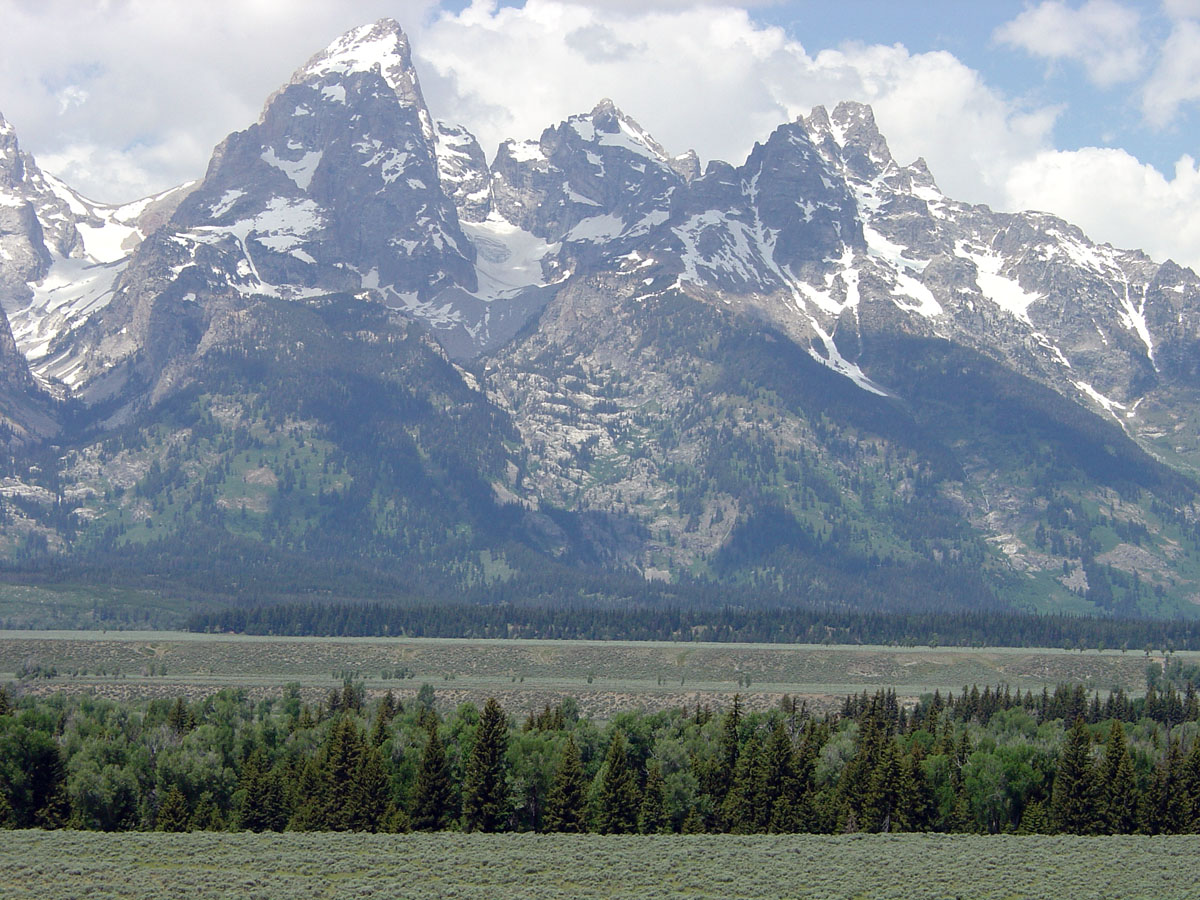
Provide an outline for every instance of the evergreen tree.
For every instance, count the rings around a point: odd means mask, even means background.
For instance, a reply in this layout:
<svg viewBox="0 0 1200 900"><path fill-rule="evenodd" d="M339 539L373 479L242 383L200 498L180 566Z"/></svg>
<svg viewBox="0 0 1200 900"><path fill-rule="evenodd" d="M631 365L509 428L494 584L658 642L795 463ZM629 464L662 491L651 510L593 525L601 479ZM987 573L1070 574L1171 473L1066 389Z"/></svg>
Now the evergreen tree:
<svg viewBox="0 0 1200 900"><path fill-rule="evenodd" d="M364 799L361 792L356 792L354 786L359 773L365 742L352 715L342 714L335 719L318 756L307 761L301 773L296 807L287 827L295 830L323 830L344 831L350 829L352 820L358 821L363 813L360 807Z"/></svg>
<svg viewBox="0 0 1200 900"><path fill-rule="evenodd" d="M636 831L640 801L636 777L628 758L626 743L622 732L618 730L613 734L600 774L600 787L597 801L596 830L603 834L627 834Z"/></svg>
<svg viewBox="0 0 1200 900"><path fill-rule="evenodd" d="M802 737L793 754L792 770L795 781L796 798L794 807L787 819L783 821L783 813L773 816L779 826L775 831L800 832L818 832L818 812L816 808L814 778L821 747L828 741L828 728L815 722L809 722Z"/></svg>
<svg viewBox="0 0 1200 900"><path fill-rule="evenodd" d="M453 785L444 746L440 738L436 720L429 722L427 741L421 758L412 796L411 809L411 828L420 831L439 831L447 827L452 816L451 803Z"/></svg>
<svg viewBox="0 0 1200 900"><path fill-rule="evenodd" d="M920 744L914 741L906 760L908 771L908 777L912 792L908 826L910 830L924 831L932 827L935 814L935 806L933 794L922 763L924 757Z"/></svg>
<svg viewBox="0 0 1200 900"><path fill-rule="evenodd" d="M759 820L770 832L783 833L794 831L797 808L799 801L799 786L794 769L795 749L781 722L777 722L771 732L763 752L760 802L762 806Z"/></svg>
<svg viewBox="0 0 1200 900"><path fill-rule="evenodd" d="M889 740L884 745L875 768L872 772L864 802L864 821L869 830L884 832L911 830L911 811L915 803L915 787L911 782L909 770L894 740Z"/></svg>
<svg viewBox="0 0 1200 900"><path fill-rule="evenodd" d="M463 796L463 811L467 830L474 831L492 832L502 830L508 821L510 800L507 779L506 755L508 746L508 725L506 716L495 698L489 698L482 713L464 777Z"/></svg>
<svg viewBox="0 0 1200 900"><path fill-rule="evenodd" d="M1185 774L1184 759L1178 741L1171 740L1167 753L1155 770L1154 776L1143 800L1141 829L1150 834L1174 834L1186 830L1190 825L1190 805L1185 786Z"/></svg>
<svg viewBox="0 0 1200 900"><path fill-rule="evenodd" d="M314 831L331 829L329 810L326 800L327 790L326 782L320 760L315 757L311 757L302 764L295 785L293 811L288 821L287 828L294 831Z"/></svg>
<svg viewBox="0 0 1200 900"><path fill-rule="evenodd" d="M257 746L243 764L240 773L237 806L239 823L242 828L257 832L283 830L289 817L285 796L284 784L280 773L271 766L265 750Z"/></svg>
<svg viewBox="0 0 1200 900"><path fill-rule="evenodd" d="M844 831L855 831L868 827L870 816L866 806L872 776L879 763L885 745L888 741L884 724L875 715L866 715L860 725L856 753L845 766L838 782L837 791Z"/></svg>
<svg viewBox="0 0 1200 900"><path fill-rule="evenodd" d="M381 830L391 808L390 781L382 755L378 747L364 741L360 744L358 758L344 814L345 830L376 832Z"/></svg>
<svg viewBox="0 0 1200 900"><path fill-rule="evenodd" d="M568 735L562 750L551 790L548 797L544 823L547 831L555 832L580 833L586 830L585 817L585 797L586 787L582 763L578 747L572 735Z"/></svg>
<svg viewBox="0 0 1200 900"><path fill-rule="evenodd" d="M648 765L647 776L638 818L638 831L642 834L650 834L669 833L671 829L666 809L665 783L659 762L652 760Z"/></svg>
<svg viewBox="0 0 1200 900"><path fill-rule="evenodd" d="M1050 818L1057 831L1075 834L1092 834L1097 831L1101 820L1101 814L1096 777L1091 758L1091 739L1083 718L1077 717L1067 734L1060 752L1052 789Z"/></svg>
<svg viewBox="0 0 1200 900"><path fill-rule="evenodd" d="M1050 818L1045 805L1042 801L1030 801L1023 809L1017 834L1046 834L1051 832L1051 825Z"/></svg>
<svg viewBox="0 0 1200 900"><path fill-rule="evenodd" d="M189 830L190 812L186 798L178 786L174 784L168 792L159 809L155 829L164 832L183 832Z"/></svg>
<svg viewBox="0 0 1200 900"><path fill-rule="evenodd" d="M326 829L340 831L351 830L352 824L359 816L358 802L363 798L355 789L355 783L361 764L364 742L356 721L351 714L341 714L331 730L323 755L323 793L326 805Z"/></svg>
<svg viewBox="0 0 1200 900"><path fill-rule="evenodd" d="M13 712L15 706L8 689L7 685L0 685L0 716L8 715Z"/></svg>
<svg viewBox="0 0 1200 900"><path fill-rule="evenodd" d="M742 749L738 759L733 782L722 805L722 815L727 829L733 833L744 834L758 833L765 830L766 822L762 819L765 812L764 801L764 767L761 743L756 733L752 734Z"/></svg>
<svg viewBox="0 0 1200 900"><path fill-rule="evenodd" d="M16 816L6 792L0 785L0 830L7 830L17 828Z"/></svg>
<svg viewBox="0 0 1200 900"><path fill-rule="evenodd" d="M191 730L195 725L194 717L183 698L177 697L168 711L166 723L176 734L183 734Z"/></svg>
<svg viewBox="0 0 1200 900"><path fill-rule="evenodd" d="M381 709L375 717L368 740L370 746L378 748L384 744L389 736L389 729L390 717L385 716Z"/></svg>
<svg viewBox="0 0 1200 900"><path fill-rule="evenodd" d="M1103 771L1104 823L1106 832L1116 834L1131 834L1136 829L1138 807L1134 777L1134 771L1122 724L1119 720L1113 720L1106 748Z"/></svg>
<svg viewBox="0 0 1200 900"><path fill-rule="evenodd" d="M719 802L723 801L734 780L741 746L740 731L741 717L741 704L740 695L734 695L732 707L724 715L722 735L719 747L719 763L711 786L714 798Z"/></svg>
<svg viewBox="0 0 1200 900"><path fill-rule="evenodd" d="M1183 766L1183 789L1186 799L1186 821L1185 826L1182 830L1192 834L1200 831L1200 740L1195 740Z"/></svg>
<svg viewBox="0 0 1200 900"><path fill-rule="evenodd" d="M6 796L10 816L16 828L58 828L65 825L70 815L70 806L66 791L66 767L59 746L50 734L18 724L9 716L0 720L0 796Z"/></svg>
<svg viewBox="0 0 1200 900"><path fill-rule="evenodd" d="M685 835L702 834L706 833L705 822L697 807L692 806L684 820L681 827L681 834Z"/></svg>

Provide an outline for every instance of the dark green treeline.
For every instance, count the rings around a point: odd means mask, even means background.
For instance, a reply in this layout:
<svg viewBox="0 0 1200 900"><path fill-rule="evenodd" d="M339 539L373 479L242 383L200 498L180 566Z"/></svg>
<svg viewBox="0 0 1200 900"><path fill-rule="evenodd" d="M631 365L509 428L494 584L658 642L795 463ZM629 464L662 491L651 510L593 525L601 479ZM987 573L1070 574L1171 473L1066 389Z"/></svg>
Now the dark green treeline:
<svg viewBox="0 0 1200 900"><path fill-rule="evenodd" d="M494 700L439 714L430 685L404 705L389 694L368 704L361 685L349 683L316 706L304 704L294 686L275 699L252 701L241 691L226 690L200 701L166 700L124 704L90 697L16 697L12 689L0 687L0 827L130 830L544 831L618 833L933 831L957 832L1200 833L1200 704L1190 683L1182 694L1164 682L1136 700L1119 693L1103 698L1070 685L1035 694L978 686L947 697L936 694L907 709L890 691L848 697L837 714L816 716L787 699L769 712L747 711L738 698L727 708L620 713L604 724L581 716L571 699L517 722Z"/></svg>

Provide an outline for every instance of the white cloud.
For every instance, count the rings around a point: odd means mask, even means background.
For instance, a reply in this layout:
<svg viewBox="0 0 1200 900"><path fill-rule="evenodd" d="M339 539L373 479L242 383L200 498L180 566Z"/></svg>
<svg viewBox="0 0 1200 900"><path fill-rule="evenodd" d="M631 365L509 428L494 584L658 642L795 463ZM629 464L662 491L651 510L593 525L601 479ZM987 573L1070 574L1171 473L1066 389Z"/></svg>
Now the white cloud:
<svg viewBox="0 0 1200 900"><path fill-rule="evenodd" d="M350 27L389 14L419 24L434 10L431 0L356 0L352 3L328 3L321 0L207 0L203 3L165 2L158 0L0 0L4 50L0 55L0 111L13 124L23 147L44 162L52 157L73 160L70 170L82 178L76 187L102 200L130 200L125 190L142 195L202 175L213 146L228 133L255 121L264 99L316 50Z"/></svg>
<svg viewBox="0 0 1200 900"><path fill-rule="evenodd" d="M1014 162L1046 146L1055 110L1019 110L983 82L977 73L946 52L911 54L901 46L849 46L812 55L780 29L757 25L744 10L711 8L621 14L543 0L532 0L520 9L477 3L456 16L446 15L430 23L415 43L427 98L439 116L455 117L473 129L489 154L502 139L532 137L571 114L589 110L601 97L609 96L675 153L693 147L706 159L719 158L740 164L756 140L764 140L774 128L821 103L831 107L842 99L873 103L879 124L901 163L924 154L945 190L977 202L1003 203L1005 174Z"/></svg>
<svg viewBox="0 0 1200 900"><path fill-rule="evenodd" d="M1046 0L1040 4L1026 9L1014 19L998 28L994 36L1001 42L1023 49L1032 55L1053 61L1067 59L1081 64L1094 84L1105 87L1136 78L1142 70L1146 47L1140 37L1140 17L1137 11L1110 0L1089 0L1077 9L1060 0Z"/></svg>
<svg viewBox="0 0 1200 900"><path fill-rule="evenodd" d="M1169 17L1177 19L1184 18L1200 18L1200 0L1164 0L1163 5L1163 10Z"/></svg>
<svg viewBox="0 0 1200 900"><path fill-rule="evenodd" d="M1156 168L1142 163L1122 149L1086 148L1075 151L1046 151L1013 167L1006 184L1010 203L1014 208L1048 210L1083 228L1091 237L1123 247L1137 247L1158 260L1171 258L1200 272L1200 170L1192 157L1186 155L1177 162L1173 178L1164 177Z"/></svg>
<svg viewBox="0 0 1200 900"><path fill-rule="evenodd" d="M1158 64L1143 89L1142 102L1144 114L1148 122L1160 128L1170 124L1184 104L1200 100L1200 22L1184 19L1176 22L1162 49Z"/></svg>

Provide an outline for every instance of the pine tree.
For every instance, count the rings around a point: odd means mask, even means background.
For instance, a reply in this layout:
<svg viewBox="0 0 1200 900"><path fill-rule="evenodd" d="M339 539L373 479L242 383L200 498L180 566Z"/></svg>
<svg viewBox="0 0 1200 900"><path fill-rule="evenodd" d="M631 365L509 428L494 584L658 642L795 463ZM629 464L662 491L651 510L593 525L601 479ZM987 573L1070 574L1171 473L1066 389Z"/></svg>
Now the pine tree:
<svg viewBox="0 0 1200 900"><path fill-rule="evenodd" d="M732 707L724 714L723 729L719 747L719 761L713 785L713 797L719 802L723 801L735 778L741 743L740 738L741 710L740 695L734 695Z"/></svg>
<svg viewBox="0 0 1200 900"><path fill-rule="evenodd" d="M310 831L329 830L333 827L330 822L330 809L326 801L327 785L319 758L311 757L304 762L295 783L295 804L287 825L288 830L299 831Z"/></svg>
<svg viewBox="0 0 1200 900"><path fill-rule="evenodd" d="M1185 789L1185 772L1184 759L1178 741L1171 740L1167 753L1156 769L1148 791L1143 800L1141 828L1149 834L1173 834L1181 832L1190 826L1190 805Z"/></svg>
<svg viewBox="0 0 1200 900"><path fill-rule="evenodd" d="M384 715L382 709L376 714L368 740L370 746L378 748L384 744L390 735L389 730L390 717Z"/></svg>
<svg viewBox="0 0 1200 900"><path fill-rule="evenodd" d="M912 787L912 804L909 816L909 829L916 831L926 831L934 824L935 804L933 794L922 763L924 755L920 744L914 741L907 757L908 777Z"/></svg>
<svg viewBox="0 0 1200 900"><path fill-rule="evenodd" d="M278 771L272 768L264 749L257 746L243 764L240 773L237 807L241 828L257 832L283 830L288 819L288 814L283 780Z"/></svg>
<svg viewBox="0 0 1200 900"><path fill-rule="evenodd" d="M871 775L863 805L865 822L869 830L883 832L911 830L911 812L915 804L915 785L911 782L910 772L894 740L889 740L884 745L875 768Z"/></svg>
<svg viewBox="0 0 1200 900"><path fill-rule="evenodd" d="M666 808L665 783L659 762L652 760L648 765L646 782L643 791L642 801L638 819L638 831L642 834L652 834L667 833L671 830Z"/></svg>
<svg viewBox="0 0 1200 900"><path fill-rule="evenodd" d="M508 820L510 799L507 778L506 756L508 745L508 725L506 716L495 698L489 698L482 713L465 774L463 792L463 810L467 831L495 832L504 828Z"/></svg>
<svg viewBox="0 0 1200 900"><path fill-rule="evenodd" d="M636 831L640 800L639 791L634 771L629 761L624 734L619 730L613 734L600 775L600 786L597 805L596 830L603 834L627 834Z"/></svg>
<svg viewBox="0 0 1200 900"><path fill-rule="evenodd" d="M752 734L742 749L738 759L733 782L720 809L727 828L733 833L746 834L758 833L765 830L766 823L763 819L764 808L764 767L761 743L757 734Z"/></svg>
<svg viewBox="0 0 1200 900"><path fill-rule="evenodd" d="M799 787L794 768L795 749L781 722L777 722L773 728L763 752L762 779L760 801L763 807L760 820L769 832L782 833L795 831L794 822L799 799Z"/></svg>
<svg viewBox="0 0 1200 900"><path fill-rule="evenodd" d="M13 712L15 705L9 692L7 685L0 685L0 716L7 715Z"/></svg>
<svg viewBox="0 0 1200 900"><path fill-rule="evenodd" d="M1103 772L1104 819L1105 831L1115 834L1131 834L1136 828L1138 806L1134 778L1134 771L1122 724L1119 720L1113 720L1106 748Z"/></svg>
<svg viewBox="0 0 1200 900"><path fill-rule="evenodd" d="M177 697L168 711L166 723L176 734L183 734L193 729L195 722L194 717L182 697Z"/></svg>
<svg viewBox="0 0 1200 900"><path fill-rule="evenodd" d="M1083 719L1077 717L1067 734L1060 752L1052 789L1050 814L1053 825L1060 832L1076 834L1092 834L1098 830L1101 814L1095 773L1091 758L1091 738Z"/></svg>
<svg viewBox="0 0 1200 900"><path fill-rule="evenodd" d="M706 833L704 821L697 808L693 805L690 809L681 826L681 834L685 835L702 834Z"/></svg>
<svg viewBox="0 0 1200 900"><path fill-rule="evenodd" d="M364 748L364 742L356 722L350 714L342 714L334 724L325 747L323 771L324 779L324 793L327 805L326 826L329 830L343 831L352 829L352 823L359 815L357 805L362 796L354 790Z"/></svg>
<svg viewBox="0 0 1200 900"><path fill-rule="evenodd" d="M157 819L155 827L157 831L166 832L183 832L189 830L190 812L186 798L178 786L174 785L167 793L158 811Z"/></svg>
<svg viewBox="0 0 1200 900"><path fill-rule="evenodd" d="M377 832L381 830L391 804L389 776L380 749L366 741L360 744L359 755L350 790L344 821L347 830Z"/></svg>
<svg viewBox="0 0 1200 900"><path fill-rule="evenodd" d="M1200 830L1200 740L1195 740L1183 766L1183 789L1186 799L1186 826L1183 830L1190 833L1195 833Z"/></svg>
<svg viewBox="0 0 1200 900"><path fill-rule="evenodd" d="M17 824L16 815L8 798L6 791L0 788L0 830L7 830L16 828Z"/></svg>
<svg viewBox="0 0 1200 900"><path fill-rule="evenodd" d="M856 752L844 768L837 785L838 800L842 808L843 830L848 831L868 827L869 817L866 806L872 774L878 765L884 746L888 742L884 725L873 715L867 715L861 723Z"/></svg>
<svg viewBox="0 0 1200 900"><path fill-rule="evenodd" d="M444 747L439 736L437 723L435 719L428 725L428 737L420 762L412 796L411 828L420 831L438 831L446 828L451 817L452 780Z"/></svg>
<svg viewBox="0 0 1200 900"><path fill-rule="evenodd" d="M572 735L568 735L564 744L547 803L544 822L546 830L553 832L580 833L586 830L585 817L585 795L586 787L579 749Z"/></svg>

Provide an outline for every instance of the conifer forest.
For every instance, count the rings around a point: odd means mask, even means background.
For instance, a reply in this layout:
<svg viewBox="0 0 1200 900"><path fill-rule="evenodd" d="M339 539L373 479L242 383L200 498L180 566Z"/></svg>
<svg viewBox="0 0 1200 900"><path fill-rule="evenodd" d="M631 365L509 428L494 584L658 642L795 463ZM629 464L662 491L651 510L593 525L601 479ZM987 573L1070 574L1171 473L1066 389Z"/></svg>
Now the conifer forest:
<svg viewBox="0 0 1200 900"><path fill-rule="evenodd" d="M927 696L910 709L889 690L846 697L839 710L818 715L788 698L769 711L749 711L738 696L726 707L623 712L602 723L582 715L571 697L518 721L493 700L442 710L430 684L404 704L389 693L368 702L361 684L349 681L318 704L304 703L295 689L256 702L234 688L191 702L181 698L124 703L87 696L18 697L7 687L0 694L0 822L4 827L103 831L520 832L627 834L936 832L990 834L1186 834L1200 831L1200 707L1192 682L1151 684L1144 697L1092 693L1068 684L1038 694L990 686Z"/></svg>

